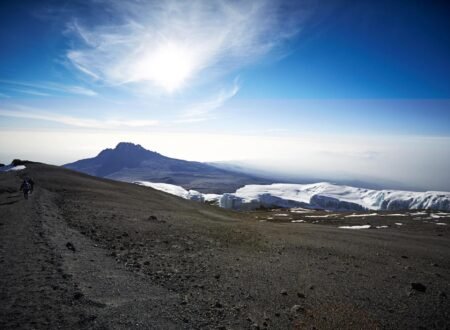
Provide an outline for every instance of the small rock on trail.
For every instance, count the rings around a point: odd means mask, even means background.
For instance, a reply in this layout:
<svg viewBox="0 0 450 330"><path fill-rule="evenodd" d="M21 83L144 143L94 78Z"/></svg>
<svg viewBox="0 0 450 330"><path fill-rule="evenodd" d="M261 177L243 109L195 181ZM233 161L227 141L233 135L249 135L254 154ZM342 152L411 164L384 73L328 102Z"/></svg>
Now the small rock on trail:
<svg viewBox="0 0 450 330"><path fill-rule="evenodd" d="M298 305L293 305L295 306L292 306L290 310L292 314L294 314L299 313L304 311L304 308L302 306Z"/></svg>
<svg viewBox="0 0 450 330"><path fill-rule="evenodd" d="M80 292L76 292L73 297L75 300L78 300L84 297L84 294Z"/></svg>
<svg viewBox="0 0 450 330"><path fill-rule="evenodd" d="M71 242L67 242L66 245L67 249L71 250L72 252L76 252L76 250L74 246Z"/></svg>
<svg viewBox="0 0 450 330"><path fill-rule="evenodd" d="M415 283L411 283L411 289L421 292L426 292L426 286L421 283L417 283L419 282Z"/></svg>
<svg viewBox="0 0 450 330"><path fill-rule="evenodd" d="M152 222L161 223L165 223L165 220L160 219L156 216L154 215L150 215L147 219L147 221Z"/></svg>

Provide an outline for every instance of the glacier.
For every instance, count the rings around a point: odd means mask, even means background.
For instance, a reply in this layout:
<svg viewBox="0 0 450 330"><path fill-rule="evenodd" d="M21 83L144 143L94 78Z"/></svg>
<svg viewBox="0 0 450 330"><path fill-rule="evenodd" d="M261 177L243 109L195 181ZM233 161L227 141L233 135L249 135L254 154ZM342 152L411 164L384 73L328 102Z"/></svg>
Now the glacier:
<svg viewBox="0 0 450 330"><path fill-rule="evenodd" d="M180 186L164 183L158 183L146 181L135 181L132 183L148 187L168 193L186 199L201 202L205 202L205 196L201 193L197 191L193 190L187 190Z"/></svg>
<svg viewBox="0 0 450 330"><path fill-rule="evenodd" d="M417 192L390 190L377 190L358 188L342 185L337 185L325 182L311 184L284 184L280 183L268 185L247 185L230 194L223 194L219 201L220 207L244 210L279 207L286 208L297 207L336 211L385 211L423 209L450 211L450 193L430 191L426 192Z"/></svg>
<svg viewBox="0 0 450 330"><path fill-rule="evenodd" d="M418 192L391 190L376 190L360 188L323 182L312 184L291 184L279 183L267 185L247 185L237 190L233 193L225 193L221 195L213 194L203 194L194 190L187 190L179 186L163 183L156 183L144 181L137 181L133 183L150 187L187 199L202 202L216 203L223 208L238 210L252 210L262 208L289 208L316 209L334 211L370 211L433 210L450 211L450 193L434 191Z"/></svg>

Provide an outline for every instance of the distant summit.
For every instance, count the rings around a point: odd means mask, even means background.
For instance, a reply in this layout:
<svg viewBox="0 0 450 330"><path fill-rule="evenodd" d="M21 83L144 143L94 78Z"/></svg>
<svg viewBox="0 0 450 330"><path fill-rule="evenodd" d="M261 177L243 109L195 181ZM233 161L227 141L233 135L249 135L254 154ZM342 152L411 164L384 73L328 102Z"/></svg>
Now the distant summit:
<svg viewBox="0 0 450 330"><path fill-rule="evenodd" d="M126 168L135 168L140 166L145 160L154 160L166 158L155 152L144 149L141 145L125 142L121 142L113 149L108 148L100 152L96 157L82 160L69 164L65 165L65 167L83 172L94 176L105 177Z"/></svg>
<svg viewBox="0 0 450 330"><path fill-rule="evenodd" d="M232 192L241 187L247 184L259 184L270 183L268 180L262 179L245 174L217 168L211 165L199 162L193 162L166 157L156 152L145 149L140 145L127 142L121 142L113 149L108 148L102 151L95 157L81 160L64 165L64 167L98 177L108 178L127 182L140 181L146 181L168 183L179 185L187 189L193 189L207 193L217 193Z"/></svg>

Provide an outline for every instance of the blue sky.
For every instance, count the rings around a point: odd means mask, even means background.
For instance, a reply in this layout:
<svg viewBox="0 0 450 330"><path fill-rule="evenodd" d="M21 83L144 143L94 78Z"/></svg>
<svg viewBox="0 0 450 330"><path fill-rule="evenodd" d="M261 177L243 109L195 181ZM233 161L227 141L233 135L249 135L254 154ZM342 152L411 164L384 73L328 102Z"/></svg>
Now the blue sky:
<svg viewBox="0 0 450 330"><path fill-rule="evenodd" d="M44 1L3 2L0 6L0 127L2 139L0 161L7 162L16 155L59 164L95 154L100 149L113 146L119 137L176 157L206 161L233 160L248 161L279 172L288 171L291 175L318 174L329 177L343 176L353 179L397 180L424 189L450 189L447 185L439 184L448 177L444 166L450 166L450 36L449 5L439 1L306 1L132 1L105 0L91 1ZM368 153L374 164L387 164L395 170L390 175L373 170L349 156L349 149L365 163ZM331 160L319 157L330 154L340 167L328 170L321 165ZM271 158L257 140L273 145L280 141ZM310 162L303 157L297 170L289 165L308 149ZM50 146L52 133L70 137ZM439 147L431 154L430 139L437 139ZM95 133L97 145L85 137ZM211 140L221 146L216 150L208 145ZM405 151L410 144L415 144L415 150ZM33 135L32 142L24 133ZM388 157L398 153L398 159Z"/></svg>

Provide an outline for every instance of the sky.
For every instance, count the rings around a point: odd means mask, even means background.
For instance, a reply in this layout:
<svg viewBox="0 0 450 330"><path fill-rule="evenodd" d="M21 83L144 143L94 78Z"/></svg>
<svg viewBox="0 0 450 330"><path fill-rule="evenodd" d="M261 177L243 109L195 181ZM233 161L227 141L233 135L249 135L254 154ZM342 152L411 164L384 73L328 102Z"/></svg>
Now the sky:
<svg viewBox="0 0 450 330"><path fill-rule="evenodd" d="M0 8L0 161L7 164L14 158L24 158L58 165L95 155L101 150L123 141L133 142L166 155L189 160L236 163L254 169L297 178L311 177L329 180L359 180L408 189L450 191L450 19L450 6L444 1L291 1L257 0L129 1L109 0L73 1L56 0L28 1L2 1Z"/></svg>

